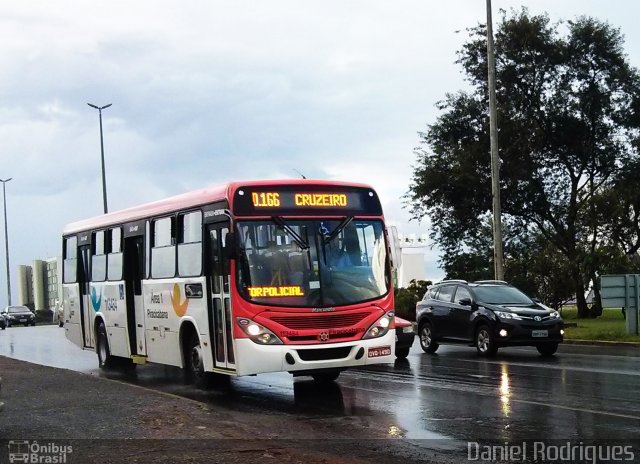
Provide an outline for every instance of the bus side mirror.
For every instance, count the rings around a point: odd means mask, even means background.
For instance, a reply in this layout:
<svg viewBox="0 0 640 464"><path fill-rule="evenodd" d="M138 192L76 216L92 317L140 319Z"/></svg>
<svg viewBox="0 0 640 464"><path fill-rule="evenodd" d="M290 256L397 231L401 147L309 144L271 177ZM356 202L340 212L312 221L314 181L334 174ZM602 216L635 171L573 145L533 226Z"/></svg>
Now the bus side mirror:
<svg viewBox="0 0 640 464"><path fill-rule="evenodd" d="M230 232L226 234L224 249L224 254L227 259L236 259L236 237L234 232Z"/></svg>

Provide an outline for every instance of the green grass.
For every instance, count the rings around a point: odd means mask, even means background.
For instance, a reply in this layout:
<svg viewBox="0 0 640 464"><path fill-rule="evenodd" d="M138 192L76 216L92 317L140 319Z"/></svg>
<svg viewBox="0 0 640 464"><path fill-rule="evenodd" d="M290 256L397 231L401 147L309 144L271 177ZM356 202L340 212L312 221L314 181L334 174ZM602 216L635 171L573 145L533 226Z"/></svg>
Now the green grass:
<svg viewBox="0 0 640 464"><path fill-rule="evenodd" d="M628 335L626 332L626 323L623 317L620 309L604 309L603 313L600 317L593 319L581 319L577 318L577 308L568 306L563 308L561 314L566 324L577 324L577 327L565 327L565 339L604 341L617 341L640 342L640 335Z"/></svg>

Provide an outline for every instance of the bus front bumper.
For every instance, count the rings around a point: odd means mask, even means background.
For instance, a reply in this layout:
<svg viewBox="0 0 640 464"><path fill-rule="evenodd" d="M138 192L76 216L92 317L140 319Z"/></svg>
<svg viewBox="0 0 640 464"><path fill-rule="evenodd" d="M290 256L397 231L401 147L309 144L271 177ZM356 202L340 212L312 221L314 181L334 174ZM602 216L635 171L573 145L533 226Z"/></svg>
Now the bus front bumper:
<svg viewBox="0 0 640 464"><path fill-rule="evenodd" d="M390 330L387 334L379 338L349 342L306 345L259 345L248 339L236 339L236 372L238 376L272 372L285 372L308 371L318 369L337 369L374 364L393 363L395 354L395 330Z"/></svg>

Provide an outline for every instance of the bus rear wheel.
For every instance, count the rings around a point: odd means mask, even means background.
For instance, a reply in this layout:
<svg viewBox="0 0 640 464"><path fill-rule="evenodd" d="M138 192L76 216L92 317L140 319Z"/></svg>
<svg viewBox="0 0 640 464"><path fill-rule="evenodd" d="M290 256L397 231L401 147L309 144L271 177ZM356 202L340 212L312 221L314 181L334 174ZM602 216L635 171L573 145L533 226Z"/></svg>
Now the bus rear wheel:
<svg viewBox="0 0 640 464"><path fill-rule="evenodd" d="M108 339L104 323L100 322L97 328L97 344L96 349L98 357L99 368L104 370L112 368L113 363L113 356L111 356L109 347L108 343Z"/></svg>

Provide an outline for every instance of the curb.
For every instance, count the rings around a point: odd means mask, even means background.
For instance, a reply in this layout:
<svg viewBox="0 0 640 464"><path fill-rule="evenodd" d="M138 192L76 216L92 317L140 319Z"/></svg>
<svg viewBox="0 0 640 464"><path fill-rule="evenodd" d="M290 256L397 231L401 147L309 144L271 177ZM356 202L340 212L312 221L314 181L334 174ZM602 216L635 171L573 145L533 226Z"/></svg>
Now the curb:
<svg viewBox="0 0 640 464"><path fill-rule="evenodd" d="M563 344L586 345L604 346L613 347L617 346L622 347L636 347L640 348L640 342L611 341L593 340L586 340L568 339L564 338Z"/></svg>

